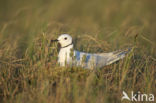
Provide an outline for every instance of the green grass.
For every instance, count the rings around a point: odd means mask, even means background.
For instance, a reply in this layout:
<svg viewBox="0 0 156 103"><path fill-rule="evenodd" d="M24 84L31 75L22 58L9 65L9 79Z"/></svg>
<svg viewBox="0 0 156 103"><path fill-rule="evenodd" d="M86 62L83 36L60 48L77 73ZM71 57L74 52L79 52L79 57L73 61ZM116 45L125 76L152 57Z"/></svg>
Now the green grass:
<svg viewBox="0 0 156 103"><path fill-rule="evenodd" d="M17 0L16 2L11 0L1 0L0 3L0 103L69 103L121 103L121 99L123 90L129 93L132 91L136 92L140 91L142 93L153 93L156 97L156 37L155 4L155 0L95 0L65 0L67 1L59 0L33 0L35 1L27 0ZM82 68L72 67L59 67L57 63L57 44L51 44L50 40L58 37L62 33L68 33L73 37L76 49L87 52L107 52L126 48L130 46L135 47L133 51L124 59L111 65L95 70L87 70ZM129 103L129 101L124 100L122 103Z"/></svg>

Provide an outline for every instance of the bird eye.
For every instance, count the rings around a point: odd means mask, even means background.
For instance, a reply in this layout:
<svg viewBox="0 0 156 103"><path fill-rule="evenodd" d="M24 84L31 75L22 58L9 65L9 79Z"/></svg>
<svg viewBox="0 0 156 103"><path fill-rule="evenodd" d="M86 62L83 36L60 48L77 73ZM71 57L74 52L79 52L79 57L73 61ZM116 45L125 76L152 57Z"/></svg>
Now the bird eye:
<svg viewBox="0 0 156 103"><path fill-rule="evenodd" d="M65 37L64 40L67 40L67 37Z"/></svg>

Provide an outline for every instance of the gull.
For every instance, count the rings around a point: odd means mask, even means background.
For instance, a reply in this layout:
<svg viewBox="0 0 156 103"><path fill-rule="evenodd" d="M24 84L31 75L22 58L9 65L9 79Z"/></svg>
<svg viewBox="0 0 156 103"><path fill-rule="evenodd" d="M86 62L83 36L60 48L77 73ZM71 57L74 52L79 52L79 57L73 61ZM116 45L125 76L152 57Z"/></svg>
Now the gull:
<svg viewBox="0 0 156 103"><path fill-rule="evenodd" d="M58 62L60 66L67 66L67 65L71 66L75 66L84 68L88 69L101 68L107 65L109 65L119 60L124 58L126 55L126 54L130 52L131 48L129 48L125 50L120 50L107 53L88 53L82 52L75 50L74 49L73 40L72 42L72 37L68 34L62 34L55 40L50 40L53 42L58 42L61 46L61 48L58 55Z"/></svg>

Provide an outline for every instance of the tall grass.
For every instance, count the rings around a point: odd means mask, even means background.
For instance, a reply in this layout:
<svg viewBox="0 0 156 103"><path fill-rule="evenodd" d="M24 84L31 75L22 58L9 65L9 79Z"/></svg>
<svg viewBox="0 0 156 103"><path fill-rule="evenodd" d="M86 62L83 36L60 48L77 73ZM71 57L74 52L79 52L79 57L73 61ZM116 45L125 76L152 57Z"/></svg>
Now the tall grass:
<svg viewBox="0 0 156 103"><path fill-rule="evenodd" d="M156 28L155 15L155 0L98 0L80 0L76 1L70 0L62 1L64 0L45 0L47 1L37 0L32 1L28 0L23 1L19 0L15 2L11 0L1 0L0 3L0 78L0 103L22 103L20 102L28 103L74 103L121 103L122 91L129 93L133 91L137 93L139 91L142 93L152 93L156 96L156 43L155 26ZM57 44L51 44L50 40L58 37L62 33L68 33L74 38L75 49L87 52L107 52L132 46L135 47L131 53L125 58L114 64L95 70L91 70L75 67L60 67L57 63L57 54L58 56ZM129 103L129 101L124 100L123 103Z"/></svg>

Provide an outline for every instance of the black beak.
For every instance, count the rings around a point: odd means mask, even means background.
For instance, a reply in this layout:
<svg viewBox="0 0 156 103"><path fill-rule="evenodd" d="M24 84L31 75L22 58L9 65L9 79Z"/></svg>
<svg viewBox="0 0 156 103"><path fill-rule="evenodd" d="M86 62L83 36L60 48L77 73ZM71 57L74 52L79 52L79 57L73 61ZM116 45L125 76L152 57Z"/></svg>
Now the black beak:
<svg viewBox="0 0 156 103"><path fill-rule="evenodd" d="M58 41L56 38L55 40L51 40L51 43L55 42L59 42Z"/></svg>

